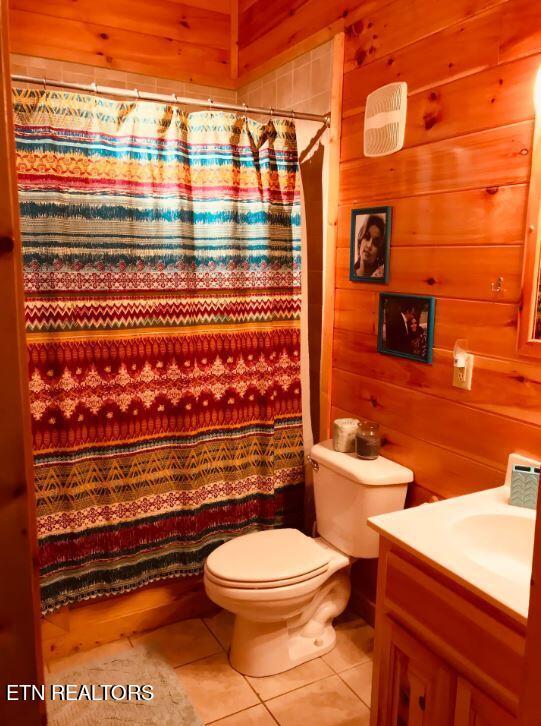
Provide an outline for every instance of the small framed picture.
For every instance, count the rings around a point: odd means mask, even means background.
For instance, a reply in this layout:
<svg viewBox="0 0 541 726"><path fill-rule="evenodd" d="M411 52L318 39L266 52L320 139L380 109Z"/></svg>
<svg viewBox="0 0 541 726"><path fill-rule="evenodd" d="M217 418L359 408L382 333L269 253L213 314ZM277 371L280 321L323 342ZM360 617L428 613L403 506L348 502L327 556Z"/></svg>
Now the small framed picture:
<svg viewBox="0 0 541 726"><path fill-rule="evenodd" d="M389 278L390 243L392 207L374 207L373 208L353 209L351 215L350 264L350 281L381 283L387 283Z"/></svg>
<svg viewBox="0 0 541 726"><path fill-rule="evenodd" d="M435 310L435 297L404 294L382 293L379 300L378 343L378 349L380 353L416 360L428 364L432 363Z"/></svg>

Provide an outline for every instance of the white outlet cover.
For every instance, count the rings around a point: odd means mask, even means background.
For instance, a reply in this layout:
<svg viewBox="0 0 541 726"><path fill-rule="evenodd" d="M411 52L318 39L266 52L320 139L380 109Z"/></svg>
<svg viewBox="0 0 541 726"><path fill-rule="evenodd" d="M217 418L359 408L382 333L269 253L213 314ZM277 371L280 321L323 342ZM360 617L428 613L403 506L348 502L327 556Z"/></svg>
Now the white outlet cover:
<svg viewBox="0 0 541 726"><path fill-rule="evenodd" d="M463 357L465 363L464 367L453 366L453 386L461 389L470 391L472 386L472 380L474 361L474 356L470 353L464 353L460 355ZM460 377L462 373L463 378Z"/></svg>

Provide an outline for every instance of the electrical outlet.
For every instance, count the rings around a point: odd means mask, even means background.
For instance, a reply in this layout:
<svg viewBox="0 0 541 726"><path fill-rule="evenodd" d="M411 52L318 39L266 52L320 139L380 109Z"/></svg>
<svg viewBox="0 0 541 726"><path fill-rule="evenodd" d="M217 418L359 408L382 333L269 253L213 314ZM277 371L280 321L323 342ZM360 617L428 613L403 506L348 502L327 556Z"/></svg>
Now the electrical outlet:
<svg viewBox="0 0 541 726"><path fill-rule="evenodd" d="M471 390L474 358L473 354L468 353L464 353L462 357L465 366L460 366L454 365L453 370L453 386L465 390Z"/></svg>

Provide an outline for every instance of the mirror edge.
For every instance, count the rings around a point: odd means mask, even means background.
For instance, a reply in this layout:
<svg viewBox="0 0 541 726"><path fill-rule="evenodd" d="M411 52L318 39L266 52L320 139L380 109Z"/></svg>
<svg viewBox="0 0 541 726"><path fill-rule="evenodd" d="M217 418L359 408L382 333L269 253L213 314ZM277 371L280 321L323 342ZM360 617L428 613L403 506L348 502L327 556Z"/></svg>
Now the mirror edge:
<svg viewBox="0 0 541 726"><path fill-rule="evenodd" d="M536 108L533 136L531 166L525 226L525 231L521 295L519 303L518 318L517 352L521 355L541 357L541 339L534 339L533 332L535 317L541 279L541 107ZM537 275L532 274L532 270L537 270Z"/></svg>

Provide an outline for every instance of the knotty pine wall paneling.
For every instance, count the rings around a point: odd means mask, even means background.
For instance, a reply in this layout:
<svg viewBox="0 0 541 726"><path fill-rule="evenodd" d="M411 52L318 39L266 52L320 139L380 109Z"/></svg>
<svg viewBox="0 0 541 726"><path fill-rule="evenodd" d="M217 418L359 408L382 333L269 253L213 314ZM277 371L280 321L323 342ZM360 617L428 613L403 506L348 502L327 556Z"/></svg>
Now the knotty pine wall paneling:
<svg viewBox="0 0 541 726"><path fill-rule="evenodd" d="M239 0L239 75L242 82L246 83L269 71L330 40L337 33L342 31L346 23L353 23L361 14L361 5L364 12L380 5L382 0L324 0L273 0L271 8L266 0Z"/></svg>
<svg viewBox="0 0 541 726"><path fill-rule="evenodd" d="M384 454L414 469L417 486L442 497L453 496L502 483L508 454L515 450L541 458L541 366L537 360L517 356L516 343L526 205L530 173L533 124L533 84L541 59L541 4L518 0L448 0L444 4L425 0L396 0L367 11L346 29L340 175L340 207L336 256L335 327L334 331L332 416L351 415L367 417L381 423L386 439ZM436 296L435 352L432 366L377 354L376 344L378 296L383 291L416 293ZM350 209L381 204L393 206L393 220L390 285L374 287L348 281ZM409 95L405 148L392 156L376 159L363 158L362 129L365 96L384 83L407 80ZM466 338L475 357L472 391L452 388L452 349L457 338ZM496 295L490 287L500 274L504 279L504 291Z"/></svg>
<svg viewBox="0 0 541 726"><path fill-rule="evenodd" d="M16 0L11 0L10 24L12 52L22 54L78 63L116 70L227 88L235 88L236 81L231 77L230 68L231 18L229 0L161 0L154 2L142 0Z"/></svg>
<svg viewBox="0 0 541 726"><path fill-rule="evenodd" d="M21 242L16 183L15 149L9 73L8 8L6 0L0 0L0 175L2 187L0 198L0 335L3 348L0 365L0 461L0 626L0 724L35 726L45 723L45 703L29 700L7 701L7 684L42 684L44 680L39 627L39 571L37 545L32 446L26 348L24 337L24 310Z"/></svg>

